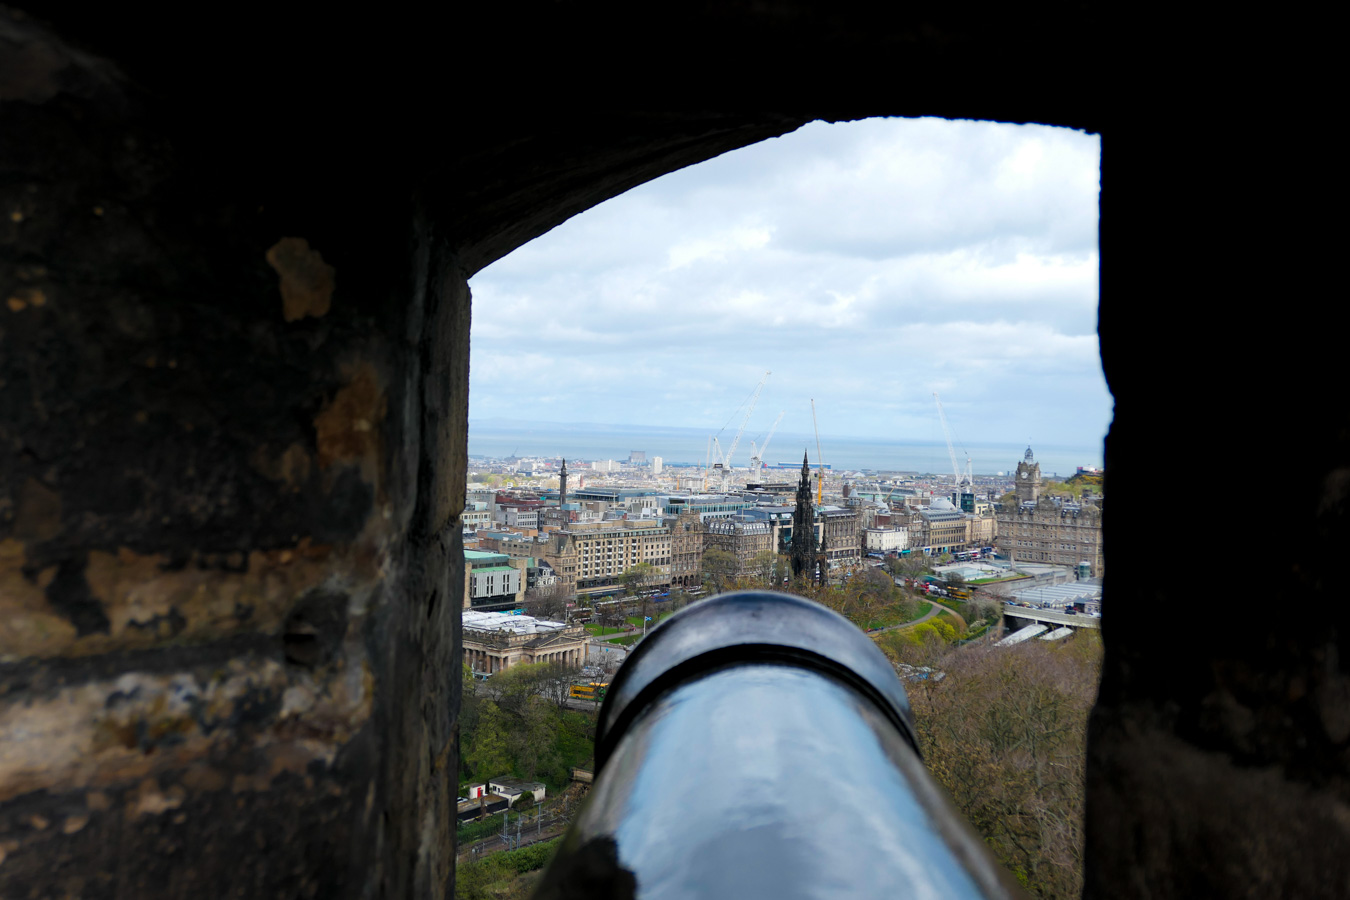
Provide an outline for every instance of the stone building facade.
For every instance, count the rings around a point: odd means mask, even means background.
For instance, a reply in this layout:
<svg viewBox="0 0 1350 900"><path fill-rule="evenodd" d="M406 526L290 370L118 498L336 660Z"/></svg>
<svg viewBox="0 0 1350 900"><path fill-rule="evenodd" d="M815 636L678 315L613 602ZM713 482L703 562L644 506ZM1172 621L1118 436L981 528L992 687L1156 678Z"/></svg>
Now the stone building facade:
<svg viewBox="0 0 1350 900"><path fill-rule="evenodd" d="M462 646L465 660L475 672L490 673L504 671L516 665L534 663L554 663L579 667L585 662L587 634L582 625L568 625L529 617L466 611L463 615Z"/></svg>
<svg viewBox="0 0 1350 900"><path fill-rule="evenodd" d="M670 584L672 588L694 588L700 585L701 558L704 547L704 521L697 512L686 512L678 516L665 518L664 523L670 532L671 559Z"/></svg>
<svg viewBox="0 0 1350 900"><path fill-rule="evenodd" d="M620 575L641 563L652 565L651 587L669 586L671 577L672 539L670 529L661 522L653 520L628 521L620 520L586 525L575 525L552 535L540 555L549 562L569 591L581 594L608 592L619 585Z"/></svg>
<svg viewBox="0 0 1350 900"><path fill-rule="evenodd" d="M918 511L917 515L921 526L921 546L926 547L931 555L939 555L966 549L969 534L968 515L955 507L952 503L944 498L936 498L929 506Z"/></svg>
<svg viewBox="0 0 1350 900"><path fill-rule="evenodd" d="M739 561L736 576L742 578L760 574L754 568L755 557L764 552L776 552L774 529L770 523L761 521L715 520L707 523L703 543L705 551L715 549L730 553Z"/></svg>
<svg viewBox="0 0 1350 900"><path fill-rule="evenodd" d="M820 526L820 532L826 544L828 558L832 566L844 566L857 564L861 561L862 531L860 510L856 508L846 508L826 506L819 509L815 515Z"/></svg>
<svg viewBox="0 0 1350 900"><path fill-rule="evenodd" d="M997 519L990 509L987 514L967 515L967 545L971 548L981 548L993 545L997 536Z"/></svg>
<svg viewBox="0 0 1350 900"><path fill-rule="evenodd" d="M1091 578L1104 576L1104 551L1101 506L1094 503L1069 503L1056 498L1043 498L1032 504L1018 504L1015 509L998 514L999 532L996 544L1000 553L1016 561L1037 562L1075 567L1081 562L1089 563Z"/></svg>
<svg viewBox="0 0 1350 900"><path fill-rule="evenodd" d="M907 529L899 528L869 528L864 531L866 551L873 553L882 553L895 552L907 549L909 545Z"/></svg>
<svg viewBox="0 0 1350 900"><path fill-rule="evenodd" d="M1104 556L1101 500L1086 499L1080 502L1040 496L1042 484L1039 465L1028 447L1023 461L1017 466L1016 479L1017 504L998 511L996 546L1001 554L1013 560L1071 566L1085 562L1089 563L1091 578L1104 576Z"/></svg>

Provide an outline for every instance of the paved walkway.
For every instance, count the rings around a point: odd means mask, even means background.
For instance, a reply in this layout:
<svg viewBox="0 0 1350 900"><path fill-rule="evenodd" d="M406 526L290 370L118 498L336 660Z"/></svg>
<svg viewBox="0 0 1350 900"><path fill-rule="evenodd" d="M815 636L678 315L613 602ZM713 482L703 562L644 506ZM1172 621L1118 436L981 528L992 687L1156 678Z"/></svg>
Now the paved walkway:
<svg viewBox="0 0 1350 900"><path fill-rule="evenodd" d="M932 605L929 611L917 619L904 623L884 627L868 633L871 634L878 634L891 631L914 627L928 621L946 611L961 622L962 631L968 627L964 619L954 610L931 599L920 598Z"/></svg>

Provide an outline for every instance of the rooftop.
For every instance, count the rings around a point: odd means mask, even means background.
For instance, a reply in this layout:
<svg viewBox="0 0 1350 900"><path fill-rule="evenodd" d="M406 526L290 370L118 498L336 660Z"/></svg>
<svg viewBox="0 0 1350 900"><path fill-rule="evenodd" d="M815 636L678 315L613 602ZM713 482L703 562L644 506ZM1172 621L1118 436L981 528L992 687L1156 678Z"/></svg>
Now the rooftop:
<svg viewBox="0 0 1350 900"><path fill-rule="evenodd" d="M564 623L536 618L524 615L512 615L504 613L466 610L462 614L463 628L467 631L509 632L517 634L542 634L562 630L568 627Z"/></svg>
<svg viewBox="0 0 1350 900"><path fill-rule="evenodd" d="M1062 584L1027 588L1010 592L1017 600L1039 605L1060 606L1076 600L1091 600L1100 599L1102 594L1102 585L1095 581L1079 581Z"/></svg>

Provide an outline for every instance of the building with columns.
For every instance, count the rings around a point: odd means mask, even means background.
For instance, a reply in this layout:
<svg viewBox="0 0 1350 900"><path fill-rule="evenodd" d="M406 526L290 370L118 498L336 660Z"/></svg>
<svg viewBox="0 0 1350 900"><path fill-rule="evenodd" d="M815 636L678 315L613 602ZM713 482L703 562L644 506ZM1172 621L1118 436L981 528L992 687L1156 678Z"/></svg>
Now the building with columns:
<svg viewBox="0 0 1350 900"><path fill-rule="evenodd" d="M464 610L462 644L465 662L476 672L493 673L504 671L515 665L537 663L555 663L579 668L585 661L587 634L582 626L538 619L529 616Z"/></svg>

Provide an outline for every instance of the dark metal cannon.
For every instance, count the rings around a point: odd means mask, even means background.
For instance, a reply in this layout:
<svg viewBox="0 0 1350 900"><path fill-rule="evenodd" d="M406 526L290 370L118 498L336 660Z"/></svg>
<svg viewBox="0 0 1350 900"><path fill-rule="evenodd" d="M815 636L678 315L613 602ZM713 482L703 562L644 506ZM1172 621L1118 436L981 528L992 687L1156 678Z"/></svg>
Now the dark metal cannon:
<svg viewBox="0 0 1350 900"><path fill-rule="evenodd" d="M595 785L542 882L536 897L775 898L917 897L1004 897L1016 893L978 839L947 802L921 762L905 691L889 662L863 633L841 616L801 598L770 592L724 594L688 608L664 623L639 645L618 674L601 711L597 737Z"/></svg>

